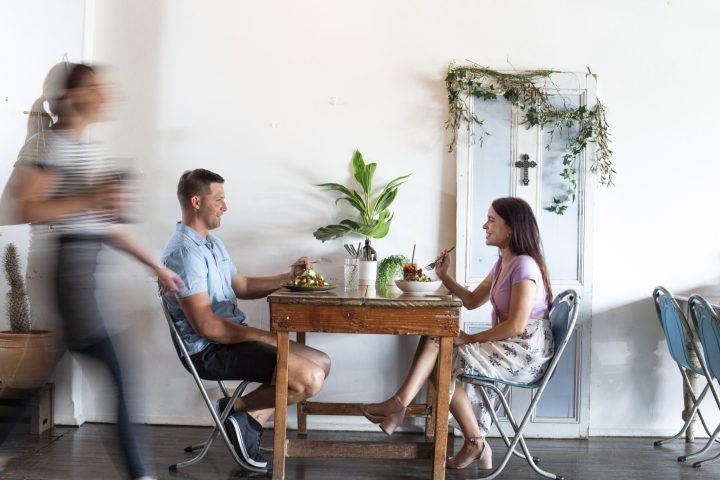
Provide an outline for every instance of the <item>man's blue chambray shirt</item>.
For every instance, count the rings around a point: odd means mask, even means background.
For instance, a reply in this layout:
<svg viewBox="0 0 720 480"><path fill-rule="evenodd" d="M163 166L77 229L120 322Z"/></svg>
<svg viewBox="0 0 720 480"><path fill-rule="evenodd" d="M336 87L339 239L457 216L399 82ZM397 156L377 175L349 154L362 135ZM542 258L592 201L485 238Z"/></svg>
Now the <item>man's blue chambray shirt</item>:
<svg viewBox="0 0 720 480"><path fill-rule="evenodd" d="M211 234L206 239L191 228L179 222L174 233L169 240L161 258L161 263L179 275L185 285L185 289L179 294L180 299L202 292L208 292L211 302L212 311L217 315L235 323L244 324L246 315L237 307L237 299L232 289L231 282L237 270L222 242ZM180 335L186 343L190 356L198 353L212 343L208 339L197 334L188 322L176 298L169 295L163 295L163 299Z"/></svg>

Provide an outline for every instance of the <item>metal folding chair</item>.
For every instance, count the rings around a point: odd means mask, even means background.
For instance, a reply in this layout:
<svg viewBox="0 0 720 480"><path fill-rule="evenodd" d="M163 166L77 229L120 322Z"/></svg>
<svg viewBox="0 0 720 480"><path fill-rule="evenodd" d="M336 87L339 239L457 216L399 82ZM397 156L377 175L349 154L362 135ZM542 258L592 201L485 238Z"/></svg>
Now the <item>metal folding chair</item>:
<svg viewBox="0 0 720 480"><path fill-rule="evenodd" d="M578 301L576 291L567 289L555 298L550 313L550 321L554 339L555 351L544 374L535 383L519 383L488 377L476 375L462 375L459 380L473 385L477 387L489 409L491 416L501 435L508 449L499 465L490 473L480 479L494 479L501 474L513 454L519 455L515 450L519 444L525 459L534 471L543 477L561 480L564 477L540 469L535 463L539 460L532 456L523 437L523 430L532 416L546 386L553 374L574 329L578 314ZM516 387L536 390L521 422L518 424L512 413L505 394L509 391L509 387ZM494 408L485 389L489 389L496 394L514 431L512 442L508 437L501 426Z"/></svg>
<svg viewBox="0 0 720 480"><path fill-rule="evenodd" d="M207 406L214 423L213 429L205 442L185 447L185 452L191 452L202 449L194 458L183 462L169 465L168 470L174 471L197 463L204 457L218 435L222 437L232 457L236 463L246 470L259 473L266 473L269 469L255 467L244 461L237 453L224 427L224 421L228 416L236 399L240 396L251 382L247 381L240 382L231 396L223 381L216 380L224 396L231 398L222 412L216 410L215 406L209 396L201 378L190 358L187 348L174 323L164 301L161 301L162 308L171 333L173 344L183 365L192 375ZM269 449L260 448L265 452Z"/></svg>
<svg viewBox="0 0 720 480"><path fill-rule="evenodd" d="M687 348L694 338L692 330L682 310L670 292L660 285L653 290L653 298L659 322L665 336L670 354L677 365L682 377L685 388L692 402L692 407L685 419L685 423L675 435L653 442L656 447L682 437L697 414L702 424L709 437L710 432L702 413L699 409L701 403L709 389L709 384L705 386L698 398L691 385L689 374L706 375L691 359L691 353ZM696 455L678 456L678 461L683 461Z"/></svg>
<svg viewBox="0 0 720 480"><path fill-rule="evenodd" d="M696 339L700 344L702 352L695 341L693 343L703 372L708 382L708 386L711 391L717 405L720 409L720 398L718 389L714 384L713 380L720 382L720 319L715 309L701 296L696 294L689 297L689 311L695 330ZM718 425L706 444L701 450L685 457L687 459L703 455L717 440L720 435L720 425ZM693 468L700 468L703 464L710 463L720 458L720 452L713 457L693 463Z"/></svg>

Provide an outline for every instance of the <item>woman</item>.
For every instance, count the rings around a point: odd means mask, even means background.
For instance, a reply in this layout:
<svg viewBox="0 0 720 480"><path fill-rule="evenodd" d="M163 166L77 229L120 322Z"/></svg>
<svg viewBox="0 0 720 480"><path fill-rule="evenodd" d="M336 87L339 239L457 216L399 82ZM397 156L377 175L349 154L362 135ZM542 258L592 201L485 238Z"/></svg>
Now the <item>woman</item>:
<svg viewBox="0 0 720 480"><path fill-rule="evenodd" d="M118 424L122 446L132 478L153 479L152 467L141 457L137 437L130 422L123 385L121 366L103 322L95 296L95 272L98 254L104 243L126 251L155 272L162 287L171 291L179 291L183 284L177 275L156 263L149 254L116 227L123 198L111 163L98 147L86 140L87 128L93 123L99 121L108 97L105 86L93 68L87 65L65 63L65 87L49 102L53 123L30 137L19 154L13 193L18 202L19 215L23 221L31 223L32 238L44 237L56 243L54 250L57 264L54 285L58 311L65 326L65 344L71 351L88 355L106 365L117 388L118 402Z"/></svg>
<svg viewBox="0 0 720 480"><path fill-rule="evenodd" d="M543 374L553 353L553 340L548 318L552 297L548 273L543 256L537 223L530 206L523 200L511 197L496 199L488 210L487 221L483 226L486 233L486 244L499 248L500 257L486 278L471 292L448 275L449 257L447 251L442 252L436 264L436 273L446 288L461 299L466 308L475 309L489 300L493 307L492 328L474 335L462 332L454 340L453 373L455 377L467 373L520 382L533 382ZM449 468L462 469L477 460L479 469L492 469L491 449L485 439L492 422L489 410L493 405L485 405L481 397L471 388L471 398L463 389L459 381L454 381L449 410L466 438L462 449L446 463ZM362 409L364 415L390 435L404 417L406 408L428 379L432 379L439 348L438 342L431 338L421 338L409 374L394 396L382 403L365 405Z"/></svg>

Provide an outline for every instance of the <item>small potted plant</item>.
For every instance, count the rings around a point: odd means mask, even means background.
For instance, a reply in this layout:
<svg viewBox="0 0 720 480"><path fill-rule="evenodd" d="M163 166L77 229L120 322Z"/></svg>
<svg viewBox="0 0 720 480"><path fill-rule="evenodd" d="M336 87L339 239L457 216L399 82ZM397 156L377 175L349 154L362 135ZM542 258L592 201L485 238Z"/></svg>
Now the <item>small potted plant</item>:
<svg viewBox="0 0 720 480"><path fill-rule="evenodd" d="M379 265L377 281L378 285L394 285L394 281L396 277L402 278L403 266L407 261L406 257L403 255L392 255L382 259Z"/></svg>
<svg viewBox="0 0 720 480"><path fill-rule="evenodd" d="M44 330L32 330L31 325L31 317L28 298L23 277L21 273L19 257L15 245L11 243L6 247L3 259L3 264L6 278L10 288L6 295L7 301L6 308L11 330L0 332L0 383L2 387L17 388L37 388L45 384L53 367L55 354L54 333Z"/></svg>
<svg viewBox="0 0 720 480"><path fill-rule="evenodd" d="M322 242L342 237L352 232L365 238L365 244L361 249L359 256L360 260L360 285L375 285L377 270L377 255L371 244L370 239L379 239L387 236L393 215L388 209L396 197L398 187L408 178L409 174L393 179L373 198L372 180L377 166L376 163L366 164L361 153L356 149L352 160L353 174L355 179L361 188L362 192L356 190L337 183L325 183L317 185L328 191L336 191L342 194L335 202L345 201L359 212L360 219L343 219L338 223L319 228L312 234Z"/></svg>

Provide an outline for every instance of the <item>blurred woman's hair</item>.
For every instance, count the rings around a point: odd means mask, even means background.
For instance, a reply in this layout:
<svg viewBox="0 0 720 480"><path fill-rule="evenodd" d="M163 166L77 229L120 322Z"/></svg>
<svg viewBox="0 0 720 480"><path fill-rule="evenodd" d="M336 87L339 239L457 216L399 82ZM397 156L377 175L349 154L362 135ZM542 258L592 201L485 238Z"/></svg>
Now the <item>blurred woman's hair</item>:
<svg viewBox="0 0 720 480"><path fill-rule="evenodd" d="M538 225L534 214L529 204L520 198L512 197L497 198L492 203L492 207L511 229L510 251L516 255L527 255L533 258L540 268L545 290L547 304L550 310L553 300L552 290L548 270L544 258Z"/></svg>
<svg viewBox="0 0 720 480"><path fill-rule="evenodd" d="M48 100L51 115L55 117L52 128L64 128L67 120L69 116L77 113L74 107L68 97L69 93L78 88L85 86L89 78L96 73L96 69L86 64L74 64L69 62L65 62L65 71L66 77L61 89L55 93L55 97Z"/></svg>

